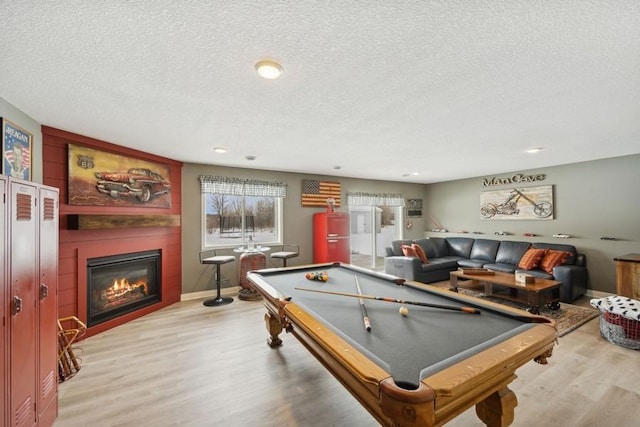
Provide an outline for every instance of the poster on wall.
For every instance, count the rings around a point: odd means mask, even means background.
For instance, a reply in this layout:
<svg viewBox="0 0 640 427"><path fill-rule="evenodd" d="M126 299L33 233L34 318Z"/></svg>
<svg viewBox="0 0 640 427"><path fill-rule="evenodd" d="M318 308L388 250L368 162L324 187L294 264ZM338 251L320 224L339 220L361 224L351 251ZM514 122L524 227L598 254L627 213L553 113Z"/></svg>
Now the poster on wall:
<svg viewBox="0 0 640 427"><path fill-rule="evenodd" d="M25 180L31 180L31 170L32 134L8 120L0 117L2 132L2 155L3 159L2 174Z"/></svg>
<svg viewBox="0 0 640 427"><path fill-rule="evenodd" d="M489 220L501 219L524 220L548 220L553 219L553 186L543 186L520 188L512 188L481 192L480 197L480 214L482 219Z"/></svg>
<svg viewBox="0 0 640 427"><path fill-rule="evenodd" d="M74 205L171 208L171 193L170 170L168 166L153 162L119 155L85 147L69 144L68 149L68 204Z"/></svg>

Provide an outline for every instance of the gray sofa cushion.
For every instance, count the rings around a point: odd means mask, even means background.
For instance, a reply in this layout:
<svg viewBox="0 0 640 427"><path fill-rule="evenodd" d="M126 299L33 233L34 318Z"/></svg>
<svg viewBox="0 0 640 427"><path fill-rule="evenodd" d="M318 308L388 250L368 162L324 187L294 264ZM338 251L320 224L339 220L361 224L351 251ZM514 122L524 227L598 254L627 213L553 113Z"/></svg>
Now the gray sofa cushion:
<svg viewBox="0 0 640 427"><path fill-rule="evenodd" d="M500 244L500 240L476 239L471 250L469 259L476 261L483 261L492 262L496 259L496 255Z"/></svg>
<svg viewBox="0 0 640 427"><path fill-rule="evenodd" d="M495 262L497 264L508 264L512 265L517 266L520 260L526 251L530 248L531 244L529 242L513 241L501 241L496 255Z"/></svg>
<svg viewBox="0 0 640 427"><path fill-rule="evenodd" d="M450 237L446 239L449 249L448 251L449 255L458 256L466 259L470 258L471 249L474 243L474 239L470 238L460 237Z"/></svg>
<svg viewBox="0 0 640 427"><path fill-rule="evenodd" d="M446 239L438 237L429 238L434 249L434 257L439 258L449 255L448 245L447 244Z"/></svg>

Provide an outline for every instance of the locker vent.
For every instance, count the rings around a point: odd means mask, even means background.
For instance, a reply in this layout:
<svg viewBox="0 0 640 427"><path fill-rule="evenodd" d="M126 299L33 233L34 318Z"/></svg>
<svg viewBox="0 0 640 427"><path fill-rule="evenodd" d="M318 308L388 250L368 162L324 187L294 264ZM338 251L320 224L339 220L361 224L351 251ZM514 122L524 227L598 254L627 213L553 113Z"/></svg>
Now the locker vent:
<svg viewBox="0 0 640 427"><path fill-rule="evenodd" d="M28 425L32 425L32 422L29 422L29 420L35 418L35 414L33 412L33 407L30 395L24 402L17 407L15 414L15 426Z"/></svg>
<svg viewBox="0 0 640 427"><path fill-rule="evenodd" d="M19 193L15 195L17 196L16 205L16 220L31 220L32 216L32 197L28 194Z"/></svg>
<svg viewBox="0 0 640 427"><path fill-rule="evenodd" d="M55 218L55 200L51 198L44 198L43 205L43 220L54 220Z"/></svg>

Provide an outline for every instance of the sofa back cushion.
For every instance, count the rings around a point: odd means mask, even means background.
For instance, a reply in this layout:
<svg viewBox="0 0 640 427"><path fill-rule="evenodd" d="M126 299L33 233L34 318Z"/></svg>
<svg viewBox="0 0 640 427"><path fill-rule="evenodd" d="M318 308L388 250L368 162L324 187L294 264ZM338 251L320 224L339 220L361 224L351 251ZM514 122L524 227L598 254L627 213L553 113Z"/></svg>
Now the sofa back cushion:
<svg viewBox="0 0 640 427"><path fill-rule="evenodd" d="M526 251L530 248L531 244L529 242L513 241L501 241L496 255L495 263L509 264L517 266L520 260Z"/></svg>
<svg viewBox="0 0 640 427"><path fill-rule="evenodd" d="M448 237L446 239L448 250L448 255L457 256L464 258L469 258L474 241L474 238L458 237Z"/></svg>
<svg viewBox="0 0 640 427"><path fill-rule="evenodd" d="M495 262L497 252L500 244L500 240L475 239L470 254L470 258L476 260L484 260L488 261Z"/></svg>
<svg viewBox="0 0 640 427"><path fill-rule="evenodd" d="M413 242L410 240L404 239L406 240L396 240L391 242L391 246L393 251L394 256L402 256L403 252L401 247L402 245L406 245L410 246Z"/></svg>
<svg viewBox="0 0 640 427"><path fill-rule="evenodd" d="M575 265L576 263L577 251L575 247L576 246L564 244L542 243L534 243L533 247L537 248L548 249L567 252L569 253L564 263L566 265Z"/></svg>
<svg viewBox="0 0 640 427"><path fill-rule="evenodd" d="M430 237L416 240L415 243L419 244L423 248L428 259L431 258L437 258L444 257L449 255L447 243L444 238L436 237Z"/></svg>

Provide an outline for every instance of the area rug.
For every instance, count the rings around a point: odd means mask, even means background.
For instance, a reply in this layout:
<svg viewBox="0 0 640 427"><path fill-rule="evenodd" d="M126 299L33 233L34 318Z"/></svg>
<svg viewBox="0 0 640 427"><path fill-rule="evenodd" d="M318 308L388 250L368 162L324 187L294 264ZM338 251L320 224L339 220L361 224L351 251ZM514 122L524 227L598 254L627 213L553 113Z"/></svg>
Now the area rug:
<svg viewBox="0 0 640 427"><path fill-rule="evenodd" d="M560 308L557 310L552 310L545 306L540 307L540 315L553 319L556 323L558 331L558 336L563 336L578 328L599 315L599 311L594 309L576 306L571 304L564 303L560 303ZM496 303L519 309L525 310L527 305L495 297L488 297L482 292L470 289L459 287L458 289L460 293L489 300Z"/></svg>

